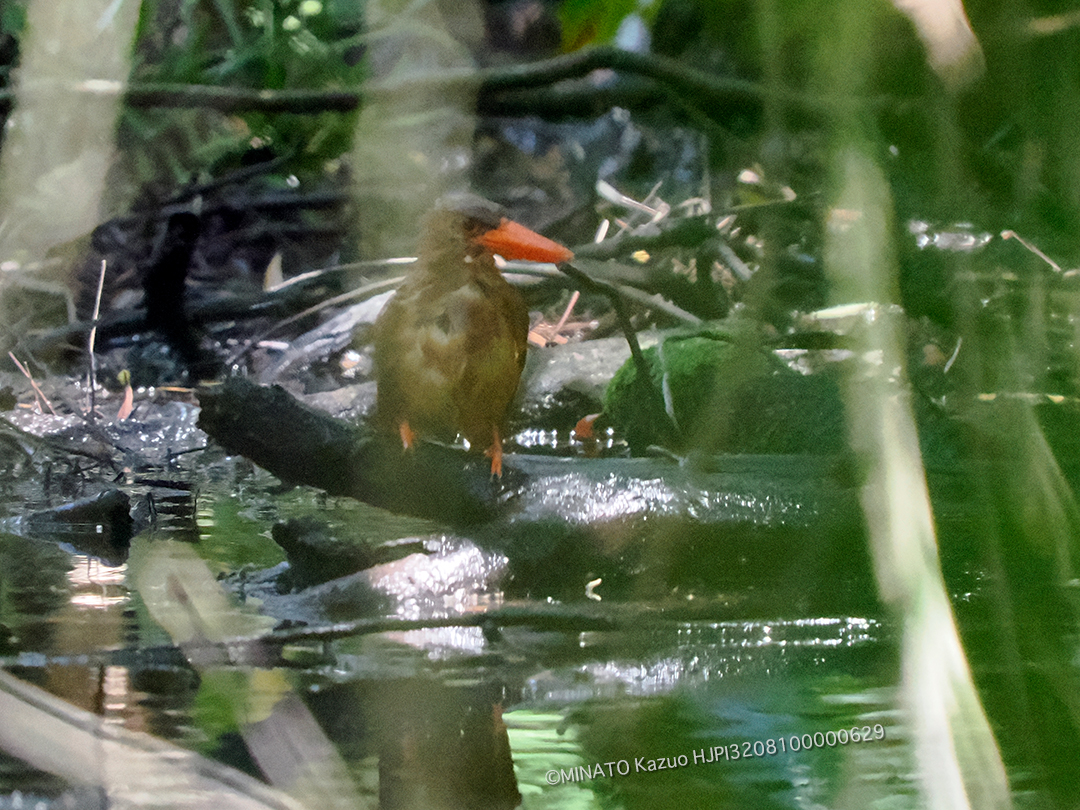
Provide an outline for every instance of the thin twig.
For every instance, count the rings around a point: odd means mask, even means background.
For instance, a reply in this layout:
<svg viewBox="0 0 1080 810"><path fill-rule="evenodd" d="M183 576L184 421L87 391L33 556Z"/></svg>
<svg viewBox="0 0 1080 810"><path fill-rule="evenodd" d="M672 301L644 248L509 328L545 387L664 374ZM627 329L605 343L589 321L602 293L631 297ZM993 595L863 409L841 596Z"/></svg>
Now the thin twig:
<svg viewBox="0 0 1080 810"><path fill-rule="evenodd" d="M623 296L614 285L594 279L569 263L558 264L558 269L579 286L605 295L610 301L618 324L628 344L637 373L635 379L648 408L656 399L649 366L645 358L627 312ZM664 426L662 433L667 434L674 430L674 426L665 411L662 416L657 414L659 424Z"/></svg>
<svg viewBox="0 0 1080 810"><path fill-rule="evenodd" d="M1014 231L1010 230L1005 230L1000 233L1003 240L1015 239L1030 252L1042 259L1046 263L1056 272L1060 274L1064 272L1059 264L1053 260L1035 245L1029 242Z"/></svg>
<svg viewBox="0 0 1080 810"><path fill-rule="evenodd" d="M28 368L19 361L10 350L8 356L29 381L39 403L39 411L43 403L53 415L58 415L47 398L34 379Z"/></svg>
<svg viewBox="0 0 1080 810"><path fill-rule="evenodd" d="M249 340L236 352L227 359L225 366L230 367L246 354L250 349L280 330L293 323L330 307L356 300L362 300L382 293L400 286L405 276L386 279L371 283L324 300L316 304L275 323L265 331Z"/></svg>
<svg viewBox="0 0 1080 810"><path fill-rule="evenodd" d="M574 290L568 303L561 317L555 326L554 331L557 333L564 327L580 296L580 291Z"/></svg>
<svg viewBox="0 0 1080 810"><path fill-rule="evenodd" d="M704 216L680 218L667 227L653 226L655 230L651 233L623 233L601 242L582 246L575 249L575 257L600 260L627 255L639 250L651 251L666 247L695 247L708 239L717 237L716 223L717 215Z"/></svg>
<svg viewBox="0 0 1080 810"><path fill-rule="evenodd" d="M89 403L88 417L91 422L95 420L96 406L96 363L95 346L98 320L100 315L100 309L107 263L106 259L102 259L95 299L92 318L93 325L89 331L88 340L89 370L89 383L88 387Z"/></svg>

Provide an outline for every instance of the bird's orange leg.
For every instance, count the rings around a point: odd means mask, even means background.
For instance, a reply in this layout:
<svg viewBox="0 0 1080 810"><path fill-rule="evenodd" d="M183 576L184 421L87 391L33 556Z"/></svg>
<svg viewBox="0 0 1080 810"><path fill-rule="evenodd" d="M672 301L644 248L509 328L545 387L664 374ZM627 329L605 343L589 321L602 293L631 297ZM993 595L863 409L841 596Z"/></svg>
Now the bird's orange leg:
<svg viewBox="0 0 1080 810"><path fill-rule="evenodd" d="M399 434L401 438L404 450L410 450L415 446L416 440L416 434L410 426L407 420L402 420L399 424Z"/></svg>
<svg viewBox="0 0 1080 810"><path fill-rule="evenodd" d="M501 478L502 472L502 452L501 439L498 427L493 427L493 440L492 444L485 452L485 456L491 458L491 475Z"/></svg>

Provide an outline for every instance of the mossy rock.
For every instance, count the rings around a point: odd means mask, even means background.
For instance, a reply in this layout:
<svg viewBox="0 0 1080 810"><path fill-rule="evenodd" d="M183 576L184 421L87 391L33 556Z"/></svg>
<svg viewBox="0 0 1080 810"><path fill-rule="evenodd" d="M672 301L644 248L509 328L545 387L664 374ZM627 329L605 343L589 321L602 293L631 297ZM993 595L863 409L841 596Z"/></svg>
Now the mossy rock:
<svg viewBox="0 0 1080 810"><path fill-rule="evenodd" d="M635 454L643 453L649 445L660 445L680 453L696 450L712 453L835 453L843 449L845 435L842 402L836 381L824 375L803 376L791 370L755 341L723 335L698 335L686 337L671 337L643 352L650 371L650 392L639 385L636 365L630 359L614 375L604 395L605 419L621 433Z"/></svg>

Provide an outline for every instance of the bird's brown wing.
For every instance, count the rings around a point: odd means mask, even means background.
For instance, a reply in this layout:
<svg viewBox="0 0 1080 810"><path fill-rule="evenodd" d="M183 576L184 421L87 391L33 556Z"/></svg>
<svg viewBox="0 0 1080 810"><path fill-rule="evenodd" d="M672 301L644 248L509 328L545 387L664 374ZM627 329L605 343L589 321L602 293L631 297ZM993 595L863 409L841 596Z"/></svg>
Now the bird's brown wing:
<svg viewBox="0 0 1080 810"><path fill-rule="evenodd" d="M374 357L377 386L376 420L384 428L397 429L402 421L408 421L415 430L440 438L452 438L458 431L456 408L451 396L454 381L461 376L465 358L451 330L447 313L432 308L430 298L423 289L404 286L387 304L375 324Z"/></svg>
<svg viewBox="0 0 1080 810"><path fill-rule="evenodd" d="M484 446L491 442L493 429L503 429L508 411L514 399L525 360L528 326L528 313L520 294L500 277L474 281L478 294L469 301L469 311L466 319L465 350L466 361L455 387L454 398L458 414L460 431L473 443L480 443Z"/></svg>

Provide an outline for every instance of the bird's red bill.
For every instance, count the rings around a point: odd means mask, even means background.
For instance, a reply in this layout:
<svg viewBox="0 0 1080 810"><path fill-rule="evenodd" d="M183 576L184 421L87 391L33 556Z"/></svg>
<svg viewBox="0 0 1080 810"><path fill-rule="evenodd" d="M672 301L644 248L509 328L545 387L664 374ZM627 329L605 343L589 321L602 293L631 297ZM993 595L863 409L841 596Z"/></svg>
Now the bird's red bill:
<svg viewBox="0 0 1080 810"><path fill-rule="evenodd" d="M504 218L498 227L483 234L476 240L484 247L506 259L554 263L566 262L573 258L574 253L562 245L539 234L526 227Z"/></svg>

